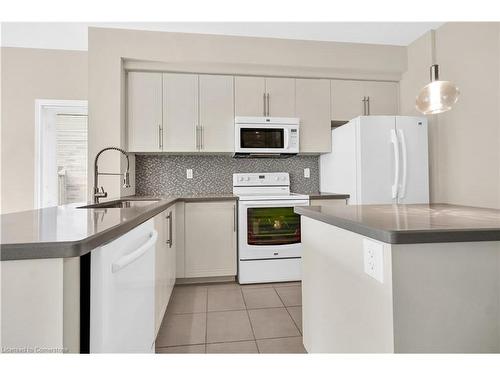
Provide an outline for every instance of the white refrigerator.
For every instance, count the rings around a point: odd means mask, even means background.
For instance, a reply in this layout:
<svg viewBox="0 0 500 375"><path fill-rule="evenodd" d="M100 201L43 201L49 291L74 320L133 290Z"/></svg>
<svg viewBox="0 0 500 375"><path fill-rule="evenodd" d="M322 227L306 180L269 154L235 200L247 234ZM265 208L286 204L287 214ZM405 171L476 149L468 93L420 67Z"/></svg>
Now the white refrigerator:
<svg viewBox="0 0 500 375"><path fill-rule="evenodd" d="M412 204L429 202L428 133L427 119L423 117L397 116L363 116L353 119L348 123L332 130L332 153L320 155L320 191L327 192L346 193L350 194L349 204Z"/></svg>

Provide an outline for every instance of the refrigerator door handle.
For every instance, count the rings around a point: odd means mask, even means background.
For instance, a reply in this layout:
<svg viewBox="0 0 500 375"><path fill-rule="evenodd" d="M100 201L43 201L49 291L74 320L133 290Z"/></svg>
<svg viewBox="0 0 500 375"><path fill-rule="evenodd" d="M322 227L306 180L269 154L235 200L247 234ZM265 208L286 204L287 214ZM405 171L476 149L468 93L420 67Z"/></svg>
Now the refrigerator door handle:
<svg viewBox="0 0 500 375"><path fill-rule="evenodd" d="M399 196L400 198L404 198L406 194L407 182L407 165L408 167L407 158L407 149L406 142L403 130L399 129L398 130L399 137L401 141L403 170L402 175L402 182L400 191Z"/></svg>
<svg viewBox="0 0 500 375"><path fill-rule="evenodd" d="M394 181L392 187L392 199L396 199L398 195L399 176L400 164L399 166L400 159L399 144L397 134L395 129L390 129L391 135L391 143L393 144L395 165Z"/></svg>

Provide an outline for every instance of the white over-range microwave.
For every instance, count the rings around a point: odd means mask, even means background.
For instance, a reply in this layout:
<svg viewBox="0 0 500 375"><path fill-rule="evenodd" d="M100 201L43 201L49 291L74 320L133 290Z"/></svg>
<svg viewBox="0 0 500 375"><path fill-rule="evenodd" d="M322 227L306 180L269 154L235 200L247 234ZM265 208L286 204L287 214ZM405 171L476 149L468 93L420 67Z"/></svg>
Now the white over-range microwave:
<svg viewBox="0 0 500 375"><path fill-rule="evenodd" d="M268 117L235 117L235 157L287 157L295 155L299 152L299 118Z"/></svg>

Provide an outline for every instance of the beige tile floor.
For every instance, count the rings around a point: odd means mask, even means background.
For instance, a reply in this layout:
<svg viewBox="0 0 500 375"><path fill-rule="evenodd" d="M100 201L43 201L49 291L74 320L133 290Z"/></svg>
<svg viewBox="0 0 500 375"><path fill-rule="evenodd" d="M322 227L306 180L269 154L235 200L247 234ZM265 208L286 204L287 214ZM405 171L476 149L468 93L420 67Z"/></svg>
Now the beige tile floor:
<svg viewBox="0 0 500 375"><path fill-rule="evenodd" d="M302 308L300 281L290 283L240 285L236 283L229 283L179 286L175 288L156 341L156 353L306 353L302 343Z"/></svg>

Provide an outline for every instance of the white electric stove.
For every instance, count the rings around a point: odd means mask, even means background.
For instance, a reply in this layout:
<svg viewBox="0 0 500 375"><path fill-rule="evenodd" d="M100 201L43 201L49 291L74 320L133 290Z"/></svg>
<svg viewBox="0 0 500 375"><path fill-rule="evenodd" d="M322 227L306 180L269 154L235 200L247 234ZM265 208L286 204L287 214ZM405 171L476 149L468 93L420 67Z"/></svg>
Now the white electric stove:
<svg viewBox="0 0 500 375"><path fill-rule="evenodd" d="M288 173L238 173L233 175L233 193L239 197L238 210L238 279L241 284L271 282L296 281L301 280L301 252L302 254L300 216L294 213L294 206L309 206L309 199L307 195L295 194L290 192L290 179Z"/></svg>

